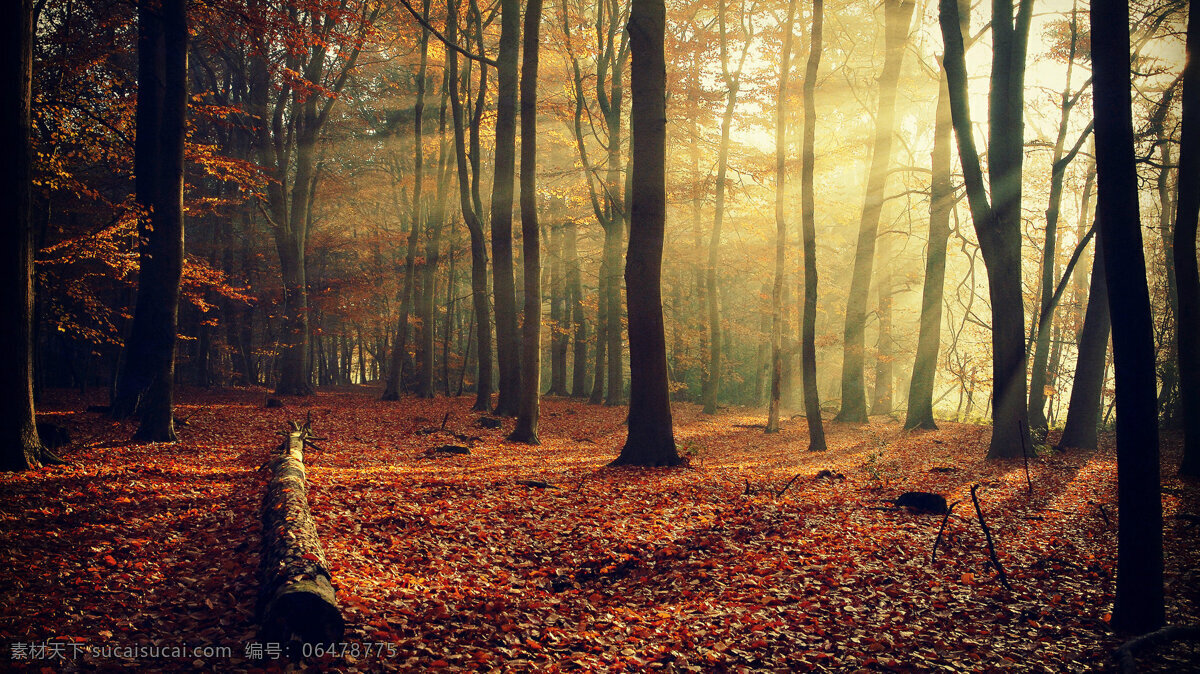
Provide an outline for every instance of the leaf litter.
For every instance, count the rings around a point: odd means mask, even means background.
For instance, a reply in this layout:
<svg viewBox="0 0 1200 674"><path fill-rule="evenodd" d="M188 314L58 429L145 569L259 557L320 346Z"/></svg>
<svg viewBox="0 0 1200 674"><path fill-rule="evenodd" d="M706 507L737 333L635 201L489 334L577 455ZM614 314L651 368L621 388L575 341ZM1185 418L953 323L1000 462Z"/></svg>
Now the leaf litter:
<svg viewBox="0 0 1200 674"><path fill-rule="evenodd" d="M217 645L231 648L220 669L354 671L498 670L689 671L1092 671L1110 666L1110 651L1123 640L1110 629L1116 558L1115 460L1110 437L1100 451L1030 457L1028 489L1023 461L986 462L988 428L947 422L937 432L907 432L887 416L862 426L827 422L828 452L808 453L805 420L793 418L777 435L761 433L762 412L737 408L712 418L690 404L675 404L676 439L692 465L674 470L606 468L624 440L624 409L544 397L539 447L507 442L513 419L488 429L466 398L381 402L375 389L349 386L264 409L264 391L183 392L178 415L190 418L177 445L127 443L133 427L78 410L90 402L59 391L39 418L67 426L77 443L62 451L74 465L0 476L0 580L9 590L0 600L0 637L5 643L58 641L90 645ZM257 470L288 420L310 417L322 441L306 451L310 502L347 624L346 642L389 645L391 653L316 657L294 662L246 658L244 647L257 639L254 619L260 539L259 508L267 476ZM1162 457L1169 621L1195 622L1200 591L1193 521L1174 516L1199 514L1197 485L1174 478L1179 439L1167 434ZM968 502L973 483L1013 590L1001 587L972 508L960 508L948 518L933 566L930 554L942 517L887 506L903 491L925 491ZM1182 646L1142 661L1167 672L1192 665L1195 654ZM139 668L137 660L83 658L57 665ZM155 662L159 669L209 669L212 662L184 659ZM469 454L428 452L432 447L469 444ZM6 662L36 672L48 661Z"/></svg>

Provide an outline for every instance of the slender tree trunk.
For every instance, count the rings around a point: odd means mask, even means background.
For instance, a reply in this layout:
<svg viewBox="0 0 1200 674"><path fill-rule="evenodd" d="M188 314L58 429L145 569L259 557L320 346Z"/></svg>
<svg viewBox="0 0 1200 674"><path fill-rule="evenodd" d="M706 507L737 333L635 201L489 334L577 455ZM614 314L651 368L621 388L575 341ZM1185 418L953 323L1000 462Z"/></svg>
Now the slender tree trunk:
<svg viewBox="0 0 1200 674"><path fill-rule="evenodd" d="M918 342L910 384L905 426L907 430L918 428L932 430L938 429L933 414L933 395L939 352L946 265L947 246L950 233L950 216L954 206L954 192L951 176L952 128L948 87L944 66L939 75L939 93L936 105L934 143L931 158L932 173L930 211L926 269L924 278ZM964 33L968 27L969 14L960 16Z"/></svg>
<svg viewBox="0 0 1200 674"><path fill-rule="evenodd" d="M879 91L875 136L863 210L861 217L845 319L841 404L837 420L847 422L866 423L868 414L864 384L865 342L864 337L867 304L871 281L879 223L883 202L894 131L895 97L912 15L915 4L912 0L884 0L886 20L885 59L879 82Z"/></svg>
<svg viewBox="0 0 1200 674"><path fill-rule="evenodd" d="M893 411L893 364L895 349L892 333L892 309L893 299L890 240L885 236L879 237L879 256L884 266L878 276L877 284L878 302L877 314L879 328L876 348L875 385L872 397L871 414L878 415L887 415Z"/></svg>
<svg viewBox="0 0 1200 674"><path fill-rule="evenodd" d="M779 423L783 369L784 299L787 228L785 213L786 183L786 142L787 102L796 0L790 0L784 30L783 52L781 58L778 95L776 106L776 158L775 213L776 226L775 241L775 274L772 292L772 317L770 339L771 356L770 367L770 394L767 423L764 432L774 433L779 431Z"/></svg>
<svg viewBox="0 0 1200 674"><path fill-rule="evenodd" d="M803 93L805 120L802 148L801 186L802 190L802 230L804 265L804 291L801 342L801 360L804 402L810 441L809 451L825 451L826 445L817 387L815 340L816 309L818 284L816 260L815 209L814 183L816 107L815 102L815 88L822 48L823 34L823 0L813 0L813 23Z"/></svg>
<svg viewBox="0 0 1200 674"><path fill-rule="evenodd" d="M1155 630L1164 623L1162 523L1153 332L1138 206L1138 192L1131 113L1131 59L1128 4L1122 0L1094 0L1091 10L1094 84L1093 96L1098 180L1097 207L1111 312L1122 319L1113 323L1113 346L1116 378L1118 489L1119 512L1117 582L1113 621L1118 630L1139 634Z"/></svg>
<svg viewBox="0 0 1200 674"><path fill-rule="evenodd" d="M523 56L520 89L521 139L520 198L524 298L519 409L516 426L509 440L531 444L540 444L538 432L541 360L541 325L542 309L540 245L537 211L537 156L536 145L537 123L537 86L539 51L539 30L542 12L542 0L528 0L525 14Z"/></svg>
<svg viewBox="0 0 1200 674"><path fill-rule="evenodd" d="M670 466L682 463L675 446L671 413L661 290L661 273L665 223L666 98L665 31L665 6L662 0L633 0L628 27L633 61L631 71L632 169L634 173L630 195L631 225L625 272L629 314L630 361L632 378L627 440L613 465Z"/></svg>
<svg viewBox="0 0 1200 674"><path fill-rule="evenodd" d="M452 111L460 207L469 231L472 258L471 281L478 356L477 363L476 399L473 409L477 411L489 410L492 388L492 335L490 326L487 290L487 248L477 202L473 197L477 193L478 165L472 174L468 170L463 107L459 93L458 54L453 50L447 50L447 79L450 85L450 100ZM447 5L446 36L453 43L458 36L458 4L454 2ZM477 99L481 106L486 97L486 66L481 66L480 83ZM475 115L472 121L471 138L472 150L477 146L479 115ZM472 158L478 158L474 152Z"/></svg>
<svg viewBox="0 0 1200 674"><path fill-rule="evenodd" d="M574 328L573 347L571 397L583 397L587 396L586 383L587 361L587 327L584 312L580 264L577 247L578 225L574 219L568 219L564 236L564 245L567 269L566 271L571 322Z"/></svg>
<svg viewBox="0 0 1200 674"><path fill-rule="evenodd" d="M593 386L588 400L589 404L599 404L603 402L606 372L606 352L608 343L607 334L609 328L607 295L608 279L608 263L606 258L602 258L598 281L597 302L597 328L595 341Z"/></svg>
<svg viewBox="0 0 1200 674"><path fill-rule="evenodd" d="M445 224L445 207L449 182L449 160L446 139L446 118L449 81L444 81L443 94L439 112L439 154L436 169L436 191L427 226L426 258L422 270L422 293L420 305L421 327L421 339L418 343L418 361L420 365L418 380L417 395L423 398L435 397L434 375L435 314L434 299L436 287L436 274L440 259L441 241Z"/></svg>
<svg viewBox="0 0 1200 674"><path fill-rule="evenodd" d="M499 41L497 107L495 126L494 178L491 207L491 240L493 264L493 288L499 370L499 397L494 413L513 417L518 413L521 369L514 281L512 223L516 128L518 97L518 61L520 46L520 0L501 0L500 9L501 32Z"/></svg>
<svg viewBox="0 0 1200 674"><path fill-rule="evenodd" d="M178 319L178 304L184 249L183 186L185 124L187 104L187 29L183 0L165 0L155 8L145 3L139 7L138 65L139 83L135 161L137 200L144 212L139 219L139 282L132 329L125 349L136 357L125 357L112 408L114 418L138 415L140 423L135 438L146 441L171 442L176 440L173 418L174 356Z"/></svg>
<svg viewBox="0 0 1200 674"><path fill-rule="evenodd" d="M1053 299L1055 285L1058 224L1065 173L1070 162L1078 152L1079 144L1067 154L1065 144L1070 114L1078 97L1072 97L1070 91L1076 44L1076 22L1073 14L1071 23L1072 35L1066 75L1066 84L1060 98L1060 121L1053 153L1050 192L1046 216L1045 240L1043 250L1039 319L1036 324L1036 336L1031 368L1028 412L1031 429L1043 436L1048 426L1045 414L1047 372L1052 322L1055 303ZM1080 141L1089 133L1085 132Z"/></svg>
<svg viewBox="0 0 1200 674"><path fill-rule="evenodd" d="M417 79L417 91L414 109L413 144L414 151L413 168L414 182L410 208L410 220L401 288L399 321L387 372L387 379L382 400L399 401L403 388L403 371L407 356L409 329L409 318L414 295L416 253L419 245L422 217L421 201L423 189L424 158L423 145L423 122L424 102L428 81L428 49L429 31L423 27L419 40L420 58ZM423 16L428 20L430 9L430 0L424 0Z"/></svg>
<svg viewBox="0 0 1200 674"><path fill-rule="evenodd" d="M0 446L0 470L38 469L49 456L38 436L33 395L34 297L33 269L34 259L31 188L32 180L32 158L30 138L33 25L33 0L16 0L5 5L0 26L0 43L4 51L0 67L0 88L7 102L0 109L0 136L9 156L0 169L0 198L7 206L4 212L3 243L0 247L3 263L0 267L0 310L7 319L0 330L0 346L10 359L0 380L0 393L3 397L3 442Z"/></svg>
<svg viewBox="0 0 1200 674"><path fill-rule="evenodd" d="M570 395L567 386L567 359L571 326L571 316L569 296L564 279L563 243L565 223L556 223L549 228L550 240L550 308L552 329L551 342L551 379L550 394L560 396Z"/></svg>
<svg viewBox="0 0 1200 674"><path fill-rule="evenodd" d="M945 47L945 59L951 110L972 218L988 274L992 321L992 392L991 409L993 426L988 458L1017 458L1030 443L1027 419L1026 374L1027 370L1021 278L1021 175L1023 159L1023 110L1024 76L1027 40L1032 13L1032 0L1022 0L1014 23L1012 0L993 0L993 57L991 69L989 101L989 177L993 202L989 202L974 138L968 101L964 46L960 30L959 13L968 9L956 0L940 0L940 21Z"/></svg>
<svg viewBox="0 0 1200 674"><path fill-rule="evenodd" d="M1173 255L1178 293L1178 315L1177 330L1182 417L1184 421L1184 455L1180 471L1185 476L1200 476L1200 344L1194 336L1200 335L1200 272L1197 267L1197 227L1200 214L1200 191L1194 188L1200 181L1200 90L1196 50L1200 49L1200 19L1194 6L1188 17L1187 34L1187 62L1183 78L1182 109L1182 127L1179 154L1178 195L1176 206Z"/></svg>

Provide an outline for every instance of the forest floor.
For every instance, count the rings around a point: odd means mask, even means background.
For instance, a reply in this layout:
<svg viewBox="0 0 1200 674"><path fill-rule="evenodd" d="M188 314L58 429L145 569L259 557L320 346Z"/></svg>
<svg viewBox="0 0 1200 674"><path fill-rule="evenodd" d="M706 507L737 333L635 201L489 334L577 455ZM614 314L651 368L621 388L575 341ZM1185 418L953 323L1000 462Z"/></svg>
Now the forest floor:
<svg viewBox="0 0 1200 674"><path fill-rule="evenodd" d="M132 427L82 410L102 397L51 391L38 418L67 426L75 443L61 451L73 464L0 477L0 669L315 670L569 670L1091 671L1107 668L1121 638L1110 629L1116 558L1115 461L1110 437L1097 453L1049 453L1029 459L1030 494L1023 461L985 462L989 428L947 422L936 432L904 432L897 421L882 416L863 426L827 422L828 452L808 453L805 419L786 420L781 434L764 435L762 410L730 409L710 418L690 404L675 404L677 440L692 466L678 469L606 469L624 441L624 407L605 408L553 397L543 399L540 447L508 443L509 418L502 429L480 428L469 397L381 403L376 389L358 387L327 391L268 410L265 391L182 392L176 413L185 420L178 445L131 444ZM288 421L310 416L320 447L306 452L312 507L347 623L345 652L292 663L253 651L264 463ZM1169 622L1200 622L1200 527L1176 514L1200 515L1200 485L1175 478L1179 439L1167 436L1162 457ZM910 490L934 491L960 502L949 519L934 564L929 559L942 516L889 509L884 501ZM1177 646L1140 661L1147 668L1182 672L1200 661L1193 647ZM1000 585L968 492L975 483L1011 591ZM146 659L150 647L226 647L229 652ZM425 450L458 441L442 429L473 437L470 455L431 456ZM548 482L557 488L527 486L517 480ZM816 478L825 469L845 477Z"/></svg>

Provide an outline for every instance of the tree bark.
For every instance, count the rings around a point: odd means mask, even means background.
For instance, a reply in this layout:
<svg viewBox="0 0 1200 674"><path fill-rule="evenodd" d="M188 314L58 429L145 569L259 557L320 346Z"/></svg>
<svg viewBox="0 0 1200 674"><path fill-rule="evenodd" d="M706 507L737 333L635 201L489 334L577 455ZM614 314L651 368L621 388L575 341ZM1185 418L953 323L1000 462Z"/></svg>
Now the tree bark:
<svg viewBox="0 0 1200 674"><path fill-rule="evenodd" d="M1118 487L1119 512L1117 582L1113 621L1117 630L1140 634L1162 627L1164 620L1162 524L1153 332L1138 205L1138 192L1131 114L1131 59L1128 4L1122 0L1094 0L1091 9L1094 84L1093 92L1098 190L1097 208L1111 313L1122 318L1112 326L1116 384Z"/></svg>
<svg viewBox="0 0 1200 674"><path fill-rule="evenodd" d="M1200 22L1194 7L1189 15L1187 29L1187 60L1183 77L1182 110L1182 125L1179 155L1178 194L1175 219L1173 256L1176 276L1179 308L1177 330L1181 403L1184 426L1184 456L1179 472L1187 476L1200 476L1200 344L1194 336L1200 335L1200 272L1197 267L1197 227L1200 214L1200 191L1194 188L1200 181L1200 147L1196 146L1200 135L1200 77L1197 73L1197 51L1200 47Z"/></svg>
<svg viewBox="0 0 1200 674"><path fill-rule="evenodd" d="M938 430L933 413L933 394L939 354L946 265L947 246L950 233L950 218L955 202L951 176L952 128L948 87L944 65L939 75L939 92L935 113L934 145L931 156L932 178L926 266L922 292L922 300L917 348L911 377L905 424L905 430L919 429ZM969 28L969 15L959 16L963 33Z"/></svg>
<svg viewBox="0 0 1200 674"><path fill-rule="evenodd" d="M1099 253L1099 245L1094 260L1085 316L1079 340L1077 359L1065 426L1058 447L1096 450L1110 327L1110 316L1103 255Z"/></svg>
<svg viewBox="0 0 1200 674"><path fill-rule="evenodd" d="M578 225L574 219L568 219L564 236L564 245L567 268L566 272L570 314L574 332L573 341L571 397L586 397L587 347L587 327L584 312L580 264L577 245Z"/></svg>
<svg viewBox="0 0 1200 674"><path fill-rule="evenodd" d="M499 371L499 396L495 410L496 414L510 416L518 414L521 370L515 299L512 226L513 192L515 164L516 119L518 100L518 61L520 46L521 0L500 0L501 31L499 40L497 105L495 127L494 177L491 206L491 239L493 270L493 289Z"/></svg>
<svg viewBox="0 0 1200 674"><path fill-rule="evenodd" d="M775 216L776 223L775 242L775 274L772 292L772 315L770 339L771 356L770 367L770 394L767 423L764 432L769 433L778 432L782 391L783 367L782 341L785 329L784 300L787 223L785 215L786 179L786 142L787 102L796 0L790 0L784 30L783 52L781 58L778 95L776 105L776 128L775 133L776 155Z"/></svg>
<svg viewBox="0 0 1200 674"><path fill-rule="evenodd" d="M868 412L864 382L865 342L864 336L868 295L870 289L876 244L894 132L895 97L914 5L913 0L884 0L886 22L884 67L880 77L875 136L847 303L844 334L841 407L836 419L843 422L866 423Z"/></svg>
<svg viewBox="0 0 1200 674"><path fill-rule="evenodd" d="M824 451L826 447L816 377L815 333L817 290L814 181L816 108L815 103L815 88L823 41L823 0L813 0L813 23L803 93L805 123L802 144L802 230L804 265L804 291L801 336L801 365L804 402L810 441L809 451Z"/></svg>
<svg viewBox="0 0 1200 674"><path fill-rule="evenodd" d="M115 419L137 415L140 423L135 438L146 441L171 442L176 440L173 418L174 356L178 319L178 304L184 252L183 184L187 99L187 27L183 0L165 0L155 7L143 2L139 7L137 138L135 144L135 167L137 202L143 211L139 218L139 280L133 323L124 359L111 409Z"/></svg>
<svg viewBox="0 0 1200 674"><path fill-rule="evenodd" d="M477 364L476 400L472 409L485 412L490 409L492 386L492 335L490 326L487 290L487 248L477 200L478 178L478 164L474 163L475 172L469 172L464 125L464 111L459 92L458 53L448 49L447 79L449 83L461 212L469 230L472 262L471 273L472 296L476 330ZM458 33L458 3L447 3L446 35L449 41L456 42ZM472 160L478 160L477 152L480 115L475 114L471 123ZM483 102L486 98L487 68L481 64L480 85L476 96L481 112Z"/></svg>
<svg viewBox="0 0 1200 674"><path fill-rule="evenodd" d="M992 320L992 433L988 454L989 459L1021 457L1024 448L1031 445L1028 430L1026 386L1026 359L1021 278L1021 172L1023 160L1023 102L1026 47L1033 0L1023 0L1014 23L1012 0L993 0L992 30L994 39L989 98L989 177L993 202L989 202L978 153L974 141L968 101L964 46L960 29L958 0L940 0L940 21L945 47L944 63L947 75L953 125L958 142L969 204L988 278Z"/></svg>
<svg viewBox="0 0 1200 674"><path fill-rule="evenodd" d="M665 29L665 6L663 0L633 0L628 27L633 62L631 69L632 171L630 243L625 268L628 307L631 375L631 393L627 440L613 465L670 466L682 463L675 446L670 405L665 335L661 294L661 273L665 223L666 98Z"/></svg>
<svg viewBox="0 0 1200 674"><path fill-rule="evenodd" d="M19 0L5 5L0 26L0 43L4 51L0 64L0 88L7 101L0 109L0 141L9 151L8 159L0 165L0 201L10 205L4 212L3 243L0 247L3 262L0 266L0 311L7 319L0 330L0 346L11 360L0 380L0 394L6 402L3 406L3 442L0 448L0 470L14 471L39 468L48 454L37 433L33 392L34 300L34 258L31 191L32 179L32 158L30 136L33 27L33 0Z"/></svg>
<svg viewBox="0 0 1200 674"><path fill-rule="evenodd" d="M259 612L263 639L283 643L295 637L307 643L329 643L341 641L344 623L336 601L330 573L308 504L306 473L303 463L303 445L308 432L306 428L290 432L268 465L272 474L262 508L263 542Z"/></svg>
<svg viewBox="0 0 1200 674"><path fill-rule="evenodd" d="M524 287L524 300L519 408L516 426L508 440L539 445L538 431L541 359L541 324L542 308L540 247L537 205L537 152L536 148L537 120L537 86L539 51L539 30L542 12L542 0L528 0L525 13L523 56L520 90L521 140L520 190L521 227Z"/></svg>

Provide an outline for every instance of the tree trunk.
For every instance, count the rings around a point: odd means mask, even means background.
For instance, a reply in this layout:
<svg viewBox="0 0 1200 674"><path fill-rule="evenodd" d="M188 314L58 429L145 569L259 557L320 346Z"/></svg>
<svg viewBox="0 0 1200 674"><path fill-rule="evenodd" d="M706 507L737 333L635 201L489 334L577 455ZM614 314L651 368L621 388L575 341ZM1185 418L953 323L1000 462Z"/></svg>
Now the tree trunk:
<svg viewBox="0 0 1200 674"><path fill-rule="evenodd" d="M549 227L550 244L549 249L550 260L549 281L549 293L551 334L550 345L550 364L551 382L548 394L559 396L568 396L566 380L568 337L570 333L570 314L567 305L567 294L563 283L562 240L563 224L557 223Z"/></svg>
<svg viewBox="0 0 1200 674"><path fill-rule="evenodd" d="M801 337L801 365L804 402L810 441L809 451L825 451L826 445L817 387L815 343L817 284L814 183L816 110L815 101L815 87L821 55L823 32L823 0L813 0L813 21L810 50L803 91L805 122L802 144L802 230L804 265L804 292Z"/></svg>
<svg viewBox="0 0 1200 674"><path fill-rule="evenodd" d="M343 634L344 622L336 601L330 573L308 504L306 473L303 463L303 445L308 432L308 428L291 431L268 464L272 474L262 508L263 547L259 612L263 639L285 643L294 637L309 643L330 643L340 641Z"/></svg>
<svg viewBox="0 0 1200 674"><path fill-rule="evenodd" d="M387 369L387 379L382 400L399 401L403 388L403 371L407 356L409 329L409 321L414 295L416 253L419 244L422 216L421 200L423 189L424 158L423 145L423 123L424 101L427 87L428 49L429 31L423 27L419 40L420 58L417 79L417 91L414 109L413 144L414 153L413 164L414 182L410 206L408 235L399 302L400 311L396 335ZM424 0L423 16L428 20L430 9L430 0Z"/></svg>
<svg viewBox="0 0 1200 674"><path fill-rule="evenodd" d="M434 200L427 224L428 239L426 243L426 257L422 272L422 295L420 304L421 330L421 339L418 343L418 361L420 365L417 390L418 397L431 398L435 396L434 375L434 352L436 325L434 301L436 285L436 274L440 259L441 240L445 224L445 206L449 180L449 160L446 141L446 118L449 82L443 82L443 95L439 112L439 153L435 176L437 180Z"/></svg>
<svg viewBox="0 0 1200 674"><path fill-rule="evenodd" d="M1138 635L1161 627L1164 621L1162 525L1154 350L1152 321L1139 216L1131 105L1131 66L1128 4L1122 0L1095 0L1091 9L1094 78L1093 97L1098 188L1097 208L1111 313L1122 318L1112 325L1116 381L1118 488L1119 513L1117 583L1113 622L1116 629Z"/></svg>
<svg viewBox="0 0 1200 674"><path fill-rule="evenodd" d="M608 342L607 333L609 328L607 295L608 279L608 263L606 255L602 260L599 272L597 295L597 328L595 338L593 384L589 399L589 404L599 404L603 402L606 371L606 351Z"/></svg>
<svg viewBox="0 0 1200 674"><path fill-rule="evenodd" d="M138 415L140 423L135 438L146 441L171 442L176 440L173 418L174 356L178 319L178 304L184 249L183 188L185 121L187 105L187 27L183 0L165 0L155 8L143 3L139 8L138 62L139 78L135 164L137 200L143 212L139 220L139 281L132 328L125 349L136 356L124 358L111 410L115 419Z"/></svg>
<svg viewBox="0 0 1200 674"><path fill-rule="evenodd" d="M11 206L5 209L3 235L0 292L0 311L7 319L0 330L0 346L11 360L2 377L3 415L3 443L0 447L0 470L23 470L40 468L47 453L37 433L33 392L34 247L31 214L32 156L30 142L33 25L33 0L19 0L5 5L0 28L0 42L5 52L0 64L0 88L8 102L0 108L2 146L8 149L9 158L0 169L0 201Z"/></svg>
<svg viewBox="0 0 1200 674"><path fill-rule="evenodd" d="M958 0L940 0L940 21L945 47L945 60L953 124L957 138L970 209L989 281L989 296L992 313L992 396L990 404L993 426L988 458L1018 458L1030 443L1027 419L1026 375L1027 369L1021 277L1021 174L1023 159L1023 102L1026 47L1033 0L1023 0L1014 24L1012 0L993 0L993 54L989 98L989 177L993 202L989 202L973 134L968 100L964 47L960 29Z"/></svg>
<svg viewBox="0 0 1200 674"><path fill-rule="evenodd" d="M450 87L450 99L453 121L460 207L469 231L472 261L471 280L477 347L477 366L476 399L473 410L486 412L490 407L492 387L492 343L487 292L487 250L483 228L473 194L477 190L478 164L472 174L468 172L466 142L464 131L464 111L459 92L458 52L447 49L447 77ZM447 5L446 36L452 44L457 38L458 4L454 2ZM480 84L477 99L481 105L486 96L486 66L481 66ZM477 147L480 115L475 115L472 121L471 142L473 150ZM472 158L478 158L474 152Z"/></svg>
<svg viewBox="0 0 1200 674"><path fill-rule="evenodd" d="M884 236L879 237L879 255L884 266L878 276L877 285L878 302L877 314L879 327L876 347L875 380L870 413L874 415L887 415L893 411L893 364L895 348L892 332L892 317L893 291L892 285L890 240Z"/></svg>
<svg viewBox="0 0 1200 674"><path fill-rule="evenodd" d="M847 303L844 336L841 405L837 420L845 422L866 423L868 413L864 383L865 341L864 336L867 304L871 281L879 222L882 209L893 140L896 92L912 15L915 4L912 0L884 0L886 27L884 67L880 77L875 136Z"/></svg>
<svg viewBox="0 0 1200 674"><path fill-rule="evenodd" d="M955 202L951 176L952 128L948 87L944 66L939 75L939 91L935 114L934 145L931 156L932 178L926 267L923 285L918 343L910 383L905 425L906 430L918 429L938 430L933 413L933 394L939 354L948 239L951 232L949 222ZM968 27L969 15L960 16L964 33Z"/></svg>
<svg viewBox="0 0 1200 674"><path fill-rule="evenodd" d="M1181 404L1184 423L1184 455L1180 473L1187 476L1200 476L1200 344L1194 336L1200 335L1200 274L1197 267L1197 229L1200 212L1200 190L1193 188L1200 180L1200 147L1196 144L1200 137L1200 78L1197 73L1197 50L1200 46L1200 21L1194 8L1189 14L1187 30L1187 62L1183 78L1181 139L1179 152L1178 197L1176 203L1173 258L1175 267L1179 308L1177 328Z"/></svg>
<svg viewBox="0 0 1200 674"><path fill-rule="evenodd" d="M621 298L621 255L624 242L624 222L620 219L614 219L605 230L604 245L604 253L607 263L604 268L608 275L604 296L607 305L605 315L608 324L605 333L607 344L606 352L607 380L604 403L607 407L624 403L623 341L624 332L622 319L623 309Z"/></svg>
<svg viewBox="0 0 1200 674"><path fill-rule="evenodd" d="M613 465L670 466L683 462L676 451L671 414L661 291L661 273L665 223L666 66L664 48L665 6L662 0L633 0L628 27L633 60L631 70L632 169L634 173L630 195L631 225L625 272L628 304L631 378L631 392L627 440Z"/></svg>
<svg viewBox="0 0 1200 674"><path fill-rule="evenodd" d="M516 426L508 440L530 444L540 444L538 433L539 416L542 297L540 284L541 270L539 232L537 212L537 156L536 145L537 123L537 86L539 51L539 30L542 12L542 0L528 0L524 22L524 38L520 93L521 138L520 196L523 275L524 279L524 300L519 407Z"/></svg>
<svg viewBox="0 0 1200 674"><path fill-rule="evenodd" d="M495 410L496 414L510 416L518 414L521 370L521 355L518 342L513 263L512 215L515 162L516 120L518 98L518 61L520 46L520 0L501 0L500 9L501 31L499 42L497 104L495 130L494 178L491 207L491 242L493 262L493 288L499 370L499 396Z"/></svg>
<svg viewBox="0 0 1200 674"><path fill-rule="evenodd" d="M1066 422L1059 444L1060 448L1079 448L1093 450L1097 448L1097 430L1099 425L1110 327L1110 317L1103 254L1095 255L1085 316L1079 340L1078 352Z"/></svg>
<svg viewBox="0 0 1200 674"><path fill-rule="evenodd" d="M1039 318L1036 324L1036 334L1030 379L1029 402L1028 412L1031 429L1043 436L1048 426L1045 414L1047 375L1051 337L1051 327L1055 303L1053 299L1056 275L1056 263L1058 224L1066 168L1078 152L1082 142L1090 132L1090 128L1080 138L1080 143L1067 153L1065 143L1070 114L1079 96L1071 97L1070 89L1076 46L1076 25L1074 13L1071 20L1072 38L1068 60L1065 86L1060 98L1060 121L1053 153L1050 192L1046 216L1045 242L1043 248Z"/></svg>
<svg viewBox="0 0 1200 674"><path fill-rule="evenodd" d="M569 310L574 331L573 338L572 374L571 397L583 397L587 396L586 383L587 361L587 327L584 312L580 264L577 247L578 225L574 219L568 219L564 236L564 245L567 269L566 273L568 290Z"/></svg>
<svg viewBox="0 0 1200 674"><path fill-rule="evenodd" d="M776 222L775 245L775 274L772 292L772 315L770 339L771 356L770 365L770 395L765 433L778 433L782 390L783 367L784 301L787 224L785 215L786 169L785 147L786 143L787 102L796 0L790 0L784 30L783 52L781 58L778 95L776 106L776 128L775 132L776 152L775 217Z"/></svg>

